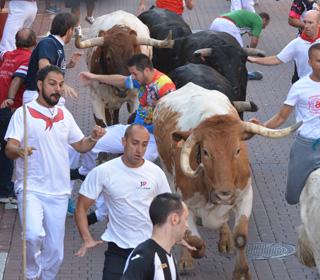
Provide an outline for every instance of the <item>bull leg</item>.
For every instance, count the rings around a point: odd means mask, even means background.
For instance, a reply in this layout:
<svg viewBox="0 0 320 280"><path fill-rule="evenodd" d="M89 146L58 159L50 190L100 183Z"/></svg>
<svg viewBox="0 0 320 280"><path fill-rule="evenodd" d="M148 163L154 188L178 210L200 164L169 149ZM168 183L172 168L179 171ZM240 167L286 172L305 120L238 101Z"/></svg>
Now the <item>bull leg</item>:
<svg viewBox="0 0 320 280"><path fill-rule="evenodd" d="M224 253L230 253L234 251L234 245L231 231L227 223L223 223L220 229L219 235L220 235L218 246L219 252Z"/></svg>
<svg viewBox="0 0 320 280"><path fill-rule="evenodd" d="M119 109L115 109L114 111L113 109L113 124L118 124L119 122L119 112L120 110Z"/></svg>
<svg viewBox="0 0 320 280"><path fill-rule="evenodd" d="M104 114L105 112L105 117L107 125L108 126L114 125L113 124L113 111L106 108L105 107Z"/></svg>
<svg viewBox="0 0 320 280"><path fill-rule="evenodd" d="M205 244L203 240L201 239L195 224L193 213L190 210L189 215L189 230L187 230L184 240L190 245L197 248L197 250L195 251L190 251L184 247L181 248L181 252L179 261L179 265L180 271L184 271L184 272L188 271L193 270L193 259L191 258L200 258L204 256L205 252Z"/></svg>
<svg viewBox="0 0 320 280"><path fill-rule="evenodd" d="M235 220L235 226L233 231L234 243L237 250L235 269L233 272L233 280L251 280L251 275L249 271L249 267L247 258L246 253L246 249L248 234L248 224L252 209L252 197L253 199L252 187L253 186L249 185L245 194L243 198L236 207L235 210L236 217Z"/></svg>

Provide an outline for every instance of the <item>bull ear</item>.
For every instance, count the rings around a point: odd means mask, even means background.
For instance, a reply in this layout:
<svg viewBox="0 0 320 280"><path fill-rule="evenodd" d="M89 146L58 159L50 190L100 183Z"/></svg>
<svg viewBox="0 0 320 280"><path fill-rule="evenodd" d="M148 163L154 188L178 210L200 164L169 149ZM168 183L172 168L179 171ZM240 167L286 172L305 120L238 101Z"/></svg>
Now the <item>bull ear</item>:
<svg viewBox="0 0 320 280"><path fill-rule="evenodd" d="M186 139L188 138L191 133L190 131L176 131L171 134L171 137L173 141L176 146L181 148Z"/></svg>

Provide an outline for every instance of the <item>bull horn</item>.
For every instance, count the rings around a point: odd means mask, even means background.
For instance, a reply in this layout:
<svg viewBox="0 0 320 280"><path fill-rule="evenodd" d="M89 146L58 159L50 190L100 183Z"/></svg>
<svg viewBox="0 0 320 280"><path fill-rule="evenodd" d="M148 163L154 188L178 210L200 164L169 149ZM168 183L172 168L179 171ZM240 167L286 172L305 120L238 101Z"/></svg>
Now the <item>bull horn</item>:
<svg viewBox="0 0 320 280"><path fill-rule="evenodd" d="M245 131L249 133L256 134L266 137L273 138L281 138L287 136L296 130L302 125L302 121L299 122L291 126L281 129L272 129L259 125L249 122L243 122L244 128Z"/></svg>
<svg viewBox="0 0 320 280"><path fill-rule="evenodd" d="M245 112L256 112L258 111L258 107L254 102L250 101L233 101L232 103L233 105L236 109L238 113Z"/></svg>
<svg viewBox="0 0 320 280"><path fill-rule="evenodd" d="M82 36L76 34L75 42L75 46L80 49L84 49L93 47L98 46L103 46L104 42L104 38L102 37L97 37L89 39L82 41L81 40Z"/></svg>
<svg viewBox="0 0 320 280"><path fill-rule="evenodd" d="M196 170L193 170L190 165L190 154L192 150L196 143L196 141L193 136L193 134L191 134L187 139L183 145L181 150L180 161L180 165L182 170L185 175L192 178L196 177L203 168L203 164L201 162L199 165Z"/></svg>
<svg viewBox="0 0 320 280"><path fill-rule="evenodd" d="M193 55L195 56L208 57L211 55L212 51L212 49L210 48L202 48L204 49L199 49L195 51L194 51Z"/></svg>
<svg viewBox="0 0 320 280"><path fill-rule="evenodd" d="M259 49L253 48L243 48L243 50L247 55L248 56L264 57L266 56L266 55L265 51Z"/></svg>
<svg viewBox="0 0 320 280"><path fill-rule="evenodd" d="M137 41L138 45L147 45L159 48L172 48L174 44L174 40L172 40L172 31L169 31L168 36L163 40L159 40L152 38L145 38L137 37Z"/></svg>

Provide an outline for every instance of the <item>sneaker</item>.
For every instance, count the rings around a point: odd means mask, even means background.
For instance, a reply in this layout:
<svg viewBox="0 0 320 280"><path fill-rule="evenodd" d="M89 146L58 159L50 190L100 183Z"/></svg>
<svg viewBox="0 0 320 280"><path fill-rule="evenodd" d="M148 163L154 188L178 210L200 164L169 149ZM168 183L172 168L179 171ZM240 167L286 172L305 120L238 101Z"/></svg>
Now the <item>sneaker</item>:
<svg viewBox="0 0 320 280"><path fill-rule="evenodd" d="M255 71L251 72L248 72L248 79L251 80L261 80L263 77L263 73L259 71Z"/></svg>
<svg viewBox="0 0 320 280"><path fill-rule="evenodd" d="M72 180L76 180L78 179L84 181L86 177L86 176L79 173L79 169L70 169L70 179Z"/></svg>
<svg viewBox="0 0 320 280"><path fill-rule="evenodd" d="M4 204L9 203L10 203L10 201L9 197L0 197L0 203Z"/></svg>
<svg viewBox="0 0 320 280"><path fill-rule="evenodd" d="M89 226L98 222L97 217L95 213L96 212L93 212L87 215L88 224Z"/></svg>
<svg viewBox="0 0 320 280"><path fill-rule="evenodd" d="M52 14L56 14L60 12L61 10L58 8L53 6L49 6L46 10L46 12Z"/></svg>
<svg viewBox="0 0 320 280"><path fill-rule="evenodd" d="M69 197L68 204L67 214L71 216L74 215L75 211L75 205L74 201L70 198Z"/></svg>
<svg viewBox="0 0 320 280"><path fill-rule="evenodd" d="M88 23L93 24L95 20L96 19L92 16L86 16L85 19Z"/></svg>

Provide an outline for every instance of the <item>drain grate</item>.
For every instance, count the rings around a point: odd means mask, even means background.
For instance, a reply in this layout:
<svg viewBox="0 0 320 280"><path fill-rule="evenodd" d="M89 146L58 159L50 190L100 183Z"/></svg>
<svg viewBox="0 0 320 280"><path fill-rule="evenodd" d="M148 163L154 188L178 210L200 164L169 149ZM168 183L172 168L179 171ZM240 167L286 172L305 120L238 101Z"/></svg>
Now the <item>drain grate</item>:
<svg viewBox="0 0 320 280"><path fill-rule="evenodd" d="M247 254L248 258L258 260L262 260L278 258L283 258L291 255L295 253L296 252L295 247L295 246L290 244L276 243L271 243L259 242L257 243L249 243L247 246Z"/></svg>

